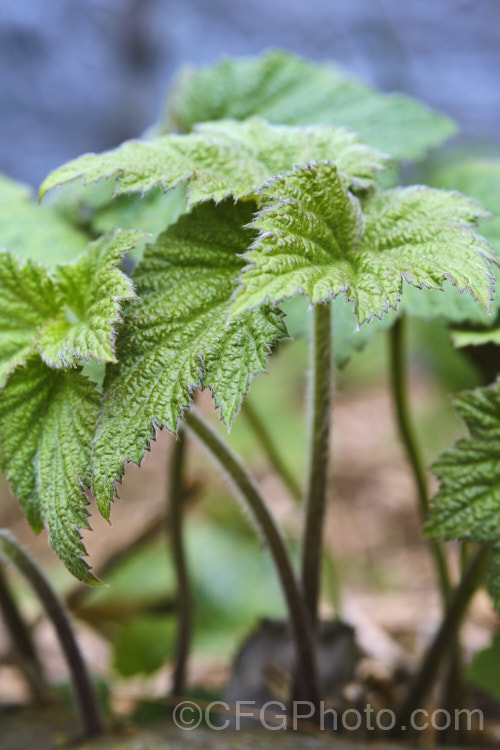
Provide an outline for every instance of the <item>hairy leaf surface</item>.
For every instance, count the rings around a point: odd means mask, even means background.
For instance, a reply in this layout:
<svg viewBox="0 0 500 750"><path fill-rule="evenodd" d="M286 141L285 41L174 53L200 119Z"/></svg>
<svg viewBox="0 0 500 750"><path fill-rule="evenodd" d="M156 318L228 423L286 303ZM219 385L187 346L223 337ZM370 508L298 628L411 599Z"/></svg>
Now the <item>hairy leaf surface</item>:
<svg viewBox="0 0 500 750"><path fill-rule="evenodd" d="M433 470L440 480L441 484L426 530L426 536L438 536L447 539L465 538L475 541L494 540L500 536L500 380L492 386L461 394L454 399L454 405L468 427L470 436L458 441L453 448L438 459L433 466Z"/></svg>
<svg viewBox="0 0 500 750"><path fill-rule="evenodd" d="M75 576L88 582L95 581L84 559L85 549L78 530L88 528L86 501L83 486L90 486L91 445L101 398L94 385L75 370L63 372L48 368L37 355L30 358L26 366L18 368L0 393L0 451L2 467L33 528L38 532L44 523L49 531L51 545L61 559Z"/></svg>
<svg viewBox="0 0 500 750"><path fill-rule="evenodd" d="M30 188L0 175L0 248L13 251L21 258L35 260L50 266L72 260L87 247L88 238L51 210L34 203Z"/></svg>
<svg viewBox="0 0 500 750"><path fill-rule="evenodd" d="M460 162L455 165L442 168L433 174L433 183L444 188L453 187L477 199L492 212L493 216L488 220L480 222L480 231L491 244L498 258L500 254L500 160L470 160ZM488 318L471 310L467 310L468 314L457 321L467 325L454 325L452 335L455 346L481 345L489 343L500 344L500 314L497 303L492 308L492 316ZM498 282L500 282L500 271L496 266L494 270Z"/></svg>
<svg viewBox="0 0 500 750"><path fill-rule="evenodd" d="M82 178L87 182L116 177L116 194L149 191L159 186L170 189L186 181L188 201L191 205L208 199L219 201L230 195L239 198L254 194L264 182L272 176L293 168L295 164L318 160L328 160L338 164L354 182L365 186L373 183L375 173L388 163L388 157L373 149L363 145L358 138L342 128L332 126L300 127L272 126L257 117L248 122L229 121L200 125L194 133L186 135L168 135L148 141L128 141L117 149L100 154L87 154L61 167L47 177L40 190L40 197L58 185Z"/></svg>
<svg viewBox="0 0 500 750"><path fill-rule="evenodd" d="M119 318L120 300L134 296L130 280L115 267L124 252L134 244L137 234L133 232L119 232L112 236L104 237L88 246L88 250L72 263L61 265L51 272L40 264L30 261L23 262L10 253L0 251L0 388L4 385L10 373L19 365L25 363L29 354L36 350L50 366L59 368L77 365L87 360L110 361L114 360L114 325Z"/></svg>
<svg viewBox="0 0 500 750"><path fill-rule="evenodd" d="M305 293L313 304L343 293L352 301L359 323L380 315L399 303L404 280L413 285L440 288L446 278L461 290L467 290L487 308L491 302L493 281L489 268L491 257L488 244L468 226L485 213L478 204L458 194L418 186L377 192L364 201L363 210L334 165L320 163L294 171L272 180L262 191L263 207L251 224L261 233L246 257L249 263L241 277L241 287L233 308L234 313L249 309L265 301L276 302L297 293Z"/></svg>
<svg viewBox="0 0 500 750"><path fill-rule="evenodd" d="M121 301L135 296L130 279L116 267L123 254L133 246L138 236L136 232L118 232L113 235L103 237L89 245L88 250L73 263L58 267L56 279L63 304L57 317L46 324L41 336L39 347L42 358L52 367L66 367L79 364L90 359L105 362L114 360L115 323L120 320Z"/></svg>
<svg viewBox="0 0 500 750"><path fill-rule="evenodd" d="M199 205L160 235L156 243L147 247L143 260L136 269L134 280L139 299L127 306L125 322L118 341L119 364L113 367L105 383L106 395L98 428L94 456L94 491L104 516L109 516L109 502L115 494L114 481L121 479L125 460L140 462L157 428L164 428L174 433L183 410L190 404L193 391L199 386L210 388L225 424L229 424L248 389L253 375L264 371L271 344L287 334L278 309L265 307L238 315L228 322L230 302L242 264L240 256L255 236L242 226L249 221L256 206L252 203L227 201L218 205L211 203Z"/></svg>
<svg viewBox="0 0 500 750"><path fill-rule="evenodd" d="M500 379L494 385L461 394L454 399L454 405L468 427L469 437L459 440L452 449L442 455L431 468L441 481L425 531L427 537L448 539L463 539L479 542L494 541L489 580L489 589L497 609L500 609Z"/></svg>
<svg viewBox="0 0 500 750"><path fill-rule="evenodd" d="M188 132L199 122L229 118L242 120L258 114L273 123L294 125L324 123L344 126L357 133L369 143L399 158L418 159L430 148L438 145L457 130L451 120L409 97L401 94L383 94L366 85L335 64L319 65L284 51L272 50L258 57L231 59L224 59L216 65L207 68L182 71L167 103L167 111L164 122L160 124L159 130Z"/></svg>
<svg viewBox="0 0 500 750"><path fill-rule="evenodd" d="M29 355L35 348L38 335L46 320L61 308L62 300L54 281L43 267L31 261L23 263L8 252L0 252L0 389L4 385L11 372L19 365L25 363Z"/></svg>

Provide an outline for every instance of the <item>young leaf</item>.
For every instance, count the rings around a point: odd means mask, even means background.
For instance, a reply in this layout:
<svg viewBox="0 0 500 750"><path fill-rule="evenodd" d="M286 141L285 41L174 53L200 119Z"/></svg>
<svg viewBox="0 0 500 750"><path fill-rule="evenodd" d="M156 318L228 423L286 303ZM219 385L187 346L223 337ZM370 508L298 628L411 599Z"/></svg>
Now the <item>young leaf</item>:
<svg viewBox="0 0 500 750"><path fill-rule="evenodd" d="M467 225L486 214L478 204L458 194L418 186L377 192L367 198L362 211L358 200L349 191L345 181L334 165L321 163L296 170L272 180L262 191L263 208L250 225L261 233L246 256L249 263L241 277L241 287L233 307L234 313L251 308L265 301L276 302L299 292L307 295L313 304L343 293L352 301L359 323L381 315L399 302L404 280L413 285L440 288L445 278L462 290L467 290L487 308L492 297L491 256L488 244Z"/></svg>
<svg viewBox="0 0 500 750"><path fill-rule="evenodd" d="M33 201L30 188L0 175L0 248L12 251L22 259L32 259L50 266L72 260L86 248L88 237L74 228L60 216L44 207L38 206Z"/></svg>
<svg viewBox="0 0 500 750"><path fill-rule="evenodd" d="M497 609L500 609L500 394L500 378L492 386L461 394L454 399L454 405L468 427L469 437L459 440L451 450L441 456L432 467L440 482L440 488L434 500L434 504L424 532L428 538L465 539L478 542L494 541L489 580L489 589Z"/></svg>
<svg viewBox="0 0 500 750"><path fill-rule="evenodd" d="M26 364L15 371L0 394L0 451L2 467L33 528L38 532L44 523L49 531L51 545L70 571L80 579L90 583L96 581L83 557L86 553L78 530L88 528L86 503L83 487L90 484L91 447L100 401L99 394L94 385L75 370L63 372L48 368L38 356L32 356Z"/></svg>
<svg viewBox="0 0 500 750"><path fill-rule="evenodd" d="M433 183L440 187L453 187L477 199L494 214L489 220L480 222L480 231L491 244L497 255L500 256L500 160L475 160L461 161L457 164L437 170L432 176ZM469 314L454 322L467 324L453 326L452 333L453 343L458 347L491 343L500 344L500 315L497 304L492 307L492 316L488 318ZM497 267L495 271L496 278L500 281L500 272Z"/></svg>
<svg viewBox="0 0 500 750"><path fill-rule="evenodd" d="M456 127L450 119L429 109L423 104L401 94L384 94L369 87L335 64L319 65L284 51L271 50L258 57L231 59L224 59L216 65L203 69L182 71L168 100L165 121L158 128L159 133L174 130L187 133L199 122L231 118L242 120L258 114L273 123L295 125L324 123L343 126L357 133L370 144L403 159L420 159L429 148L438 145L456 131Z"/></svg>
<svg viewBox="0 0 500 750"><path fill-rule="evenodd" d="M98 426L94 455L94 491L104 516L109 516L109 502L115 494L114 484L123 474L124 460L140 463L158 427L175 432L183 410L189 405L193 391L200 385L211 389L224 422L229 425L248 389L252 376L265 370L270 345L287 334L278 309L264 307L236 316L228 323L230 302L242 264L241 256L253 238L253 234L242 226L251 219L254 203L227 201L218 205L211 203L201 204L166 230L153 245L149 245L133 277L139 299L127 306L125 323L118 340L119 364L111 369L111 375L105 382L106 395Z"/></svg>
<svg viewBox="0 0 500 750"><path fill-rule="evenodd" d="M43 360L53 367L66 367L79 364L90 359L105 362L114 361L115 323L120 320L121 301L135 296L131 280L116 267L124 253L130 249L141 235L134 232L118 232L110 236L105 236L90 244L88 250L73 263L57 268L56 280L63 304L59 311L59 315L45 325L40 339L39 350Z"/></svg>
<svg viewBox="0 0 500 750"><path fill-rule="evenodd" d="M134 296L130 280L115 267L124 251L132 247L138 235L133 232L118 232L112 236L104 237L88 246L88 250L75 261L58 267L52 272L32 261L24 263L9 253L0 252L0 388L4 385L9 375L17 365L24 364L30 352L38 351L46 363L57 368L77 365L91 358L100 361L112 361L114 357L114 324L119 320L120 300Z"/></svg>
<svg viewBox="0 0 500 750"><path fill-rule="evenodd" d="M491 244L500 257L500 159L473 159L464 161L460 158L456 163L450 166L442 167L432 174L432 184L439 188L454 189L474 198L491 211L492 215L480 223L481 232Z"/></svg>
<svg viewBox="0 0 500 750"><path fill-rule="evenodd" d="M461 394L454 399L454 405L468 427L470 436L458 441L452 449L440 457L432 467L441 483L425 532L426 536L453 539L461 538L476 541L496 540L500 535L500 379L493 386Z"/></svg>
<svg viewBox="0 0 500 750"><path fill-rule="evenodd" d="M60 309L62 302L55 283L44 268L33 262L21 263L8 252L0 252L0 389L4 386L10 374L17 366L25 363L30 353L34 350L38 334L48 318Z"/></svg>
<svg viewBox="0 0 500 750"><path fill-rule="evenodd" d="M328 160L339 164L353 182L365 187L373 183L375 172L388 165L388 156L361 144L358 138L342 128L330 126L300 127L273 126L257 118L245 123L233 121L199 126L196 132L185 136L169 135L145 142L131 141L125 143L117 149L100 154L87 154L61 167L47 177L40 189L40 198L56 186L80 179L90 182L112 177L116 179L116 195L134 192L144 193L160 186L165 190L173 188L182 182L187 183L187 197L190 205L209 199L219 201L229 196L239 198L254 194L264 182L274 175L293 168L296 163L307 163L312 160Z"/></svg>

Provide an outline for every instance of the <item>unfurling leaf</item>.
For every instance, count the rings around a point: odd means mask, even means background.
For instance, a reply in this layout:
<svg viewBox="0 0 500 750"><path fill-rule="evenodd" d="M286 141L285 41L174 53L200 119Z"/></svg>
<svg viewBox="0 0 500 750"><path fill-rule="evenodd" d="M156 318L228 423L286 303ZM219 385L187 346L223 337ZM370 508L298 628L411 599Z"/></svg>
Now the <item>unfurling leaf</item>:
<svg viewBox="0 0 500 750"><path fill-rule="evenodd" d="M4 386L10 374L17 366L25 363L29 355L35 348L38 335L46 320L60 309L62 301L54 281L43 267L30 261L23 263L18 261L16 257L7 252L0 252L0 388Z"/></svg>
<svg viewBox="0 0 500 750"><path fill-rule="evenodd" d="M332 63L319 65L285 51L271 50L258 57L233 59L224 59L216 65L207 68L182 71L168 101L165 122L160 124L158 131L176 130L186 132L192 130L196 123L227 118L242 120L257 115L277 124L297 125L322 123L343 126L359 134L369 143L401 159L419 159L430 148L438 145L456 131L456 126L449 118L430 109L420 102L401 94L384 94L364 84L339 66Z"/></svg>
<svg viewBox="0 0 500 750"><path fill-rule="evenodd" d="M75 370L59 371L49 368L35 355L13 373L5 387L0 393L0 451L2 467L33 528L38 532L44 523L49 531L51 545L61 559L75 576L89 583L96 581L82 557L86 554L79 530L88 528L86 500L83 488L90 485L91 447L101 397L94 385Z"/></svg>
<svg viewBox="0 0 500 750"><path fill-rule="evenodd" d="M464 539L477 542L494 542L489 587L496 606L500 610L500 390L500 379L494 385L461 394L454 399L454 405L468 427L469 437L459 440L452 449L442 455L431 468L441 481L425 531L427 537L448 539Z"/></svg>
<svg viewBox="0 0 500 750"><path fill-rule="evenodd" d="M118 232L113 235L103 237L90 244L88 250L73 263L58 267L56 278L64 305L58 317L45 325L39 347L42 358L53 367L65 367L82 363L90 359L105 362L114 361L115 323L120 320L121 301L135 296L130 279L116 267L124 253L130 249L141 235L134 232Z"/></svg>
<svg viewBox="0 0 500 750"><path fill-rule="evenodd" d="M134 275L138 300L127 305L124 325L118 340L119 364L111 368L111 374L105 382L105 396L97 433L94 457L94 489L102 514L109 515L109 502L115 494L114 483L122 477L124 461L140 462L158 427L175 432L183 410L190 404L193 391L199 386L210 388L225 424L230 423L248 389L253 375L264 371L271 343L287 335L281 313L275 308L264 307L235 316L228 322L231 299L236 287L236 279L243 263L240 256L255 236L242 226L251 219L255 206L252 202L226 202L216 205L212 203L202 204L183 216L148 247Z"/></svg>
<svg viewBox="0 0 500 750"><path fill-rule="evenodd" d="M491 244L498 260L500 256L500 159L492 160L481 159L477 160L461 161L456 164L439 169L432 175L433 183L440 187L449 188L454 187L479 201L492 212L492 217L485 221L480 221L480 231ZM453 322L461 324L453 326L452 333L453 343L458 347L491 343L500 345L500 313L498 309L498 305L494 304L492 308L490 319L480 315L467 315ZM495 266L495 276L500 282L500 270Z"/></svg>
<svg viewBox="0 0 500 750"><path fill-rule="evenodd" d="M468 427L470 437L459 440L451 450L441 456L432 467L441 483L426 529L426 535L454 539L461 538L475 541L494 540L500 536L500 379L492 386L461 394L454 399L454 405Z"/></svg>
<svg viewBox="0 0 500 750"><path fill-rule="evenodd" d="M110 361L114 360L114 325L119 318L120 300L134 296L130 280L116 266L123 253L133 245L138 235L134 232L118 232L113 236L104 237L88 245L88 250L73 262L56 267L53 272L32 261L22 262L10 253L0 251L0 389L15 367L24 363L31 352L38 351L46 363L57 368L79 365L87 360Z"/></svg>
<svg viewBox="0 0 500 750"><path fill-rule="evenodd" d="M312 160L336 162L353 183L365 186L373 183L376 171L385 168L389 161L387 156L361 143L358 137L341 128L332 126L299 127L273 126L256 117L245 123L230 121L200 125L195 133L184 135L168 135L148 141L128 141L115 150L99 154L87 154L61 167L47 177L40 189L41 197L56 186L83 178L86 183L116 177L116 195L137 192L145 193L160 186L165 190L174 188L180 183L187 182L187 195L190 205L210 199L219 201L229 196L239 198L255 194L263 183L272 176L293 168L295 164L308 163Z"/></svg>
<svg viewBox="0 0 500 750"><path fill-rule="evenodd" d="M297 293L305 293L313 304L343 293L352 301L359 323L380 315L399 303L404 280L417 287L440 288L446 278L460 290L468 291L488 309L493 292L493 278L489 270L491 255L488 244L469 227L477 218L487 214L479 205L459 194L417 186L376 192L364 199L362 211L359 200L351 194L345 180L334 165L320 163L296 170L272 180L262 191L263 207L250 225L261 233L246 256L248 264L241 277L241 287L233 307L234 314L268 301L274 303Z"/></svg>

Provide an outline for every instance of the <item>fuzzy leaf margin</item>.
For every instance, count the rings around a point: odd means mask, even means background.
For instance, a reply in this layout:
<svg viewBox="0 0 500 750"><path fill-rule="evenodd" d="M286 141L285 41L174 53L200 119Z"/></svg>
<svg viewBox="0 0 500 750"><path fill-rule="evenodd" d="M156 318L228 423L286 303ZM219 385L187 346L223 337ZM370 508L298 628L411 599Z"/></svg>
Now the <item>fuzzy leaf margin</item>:
<svg viewBox="0 0 500 750"><path fill-rule="evenodd" d="M48 529L51 546L73 575L88 583L97 583L85 560L86 551L81 538L80 529L89 529L84 488L91 484L91 446L100 403L100 394L94 385L76 370L60 371L48 368L36 354L15 371L0 394L0 455L2 468L33 529L38 533L44 524Z"/></svg>
<svg viewBox="0 0 500 750"><path fill-rule="evenodd" d="M305 294L313 304L343 293L352 301L359 325L396 307L400 301L404 281L416 287L441 288L446 278L461 291L468 291L488 310L492 298L494 279L489 268L493 258L488 243L470 228L477 218L488 214L479 204L457 193L416 186L373 192L360 204L334 165L320 163L295 170L270 181L261 191L263 207L252 221L251 227L259 231L259 237L245 256L248 263L240 278L241 284L232 309L234 314L266 302L276 303L297 293Z"/></svg>
<svg viewBox="0 0 500 750"><path fill-rule="evenodd" d="M160 186L166 191L186 182L189 206L205 200L219 201L229 197L240 198L254 195L263 183L274 175L293 168L295 164L318 160L337 162L345 170L350 180L362 187L373 185L377 171L387 167L390 161L388 156L362 143L359 138L343 128L325 125L306 127L272 126L257 117L246 122L228 121L199 125L194 133L183 135L167 135L147 141L128 141L116 149L99 154L86 154L58 168L47 177L40 189L40 200L49 191L58 186L82 179L87 183L112 178L116 179L116 195L138 192L146 193Z"/></svg>
<svg viewBox="0 0 500 750"><path fill-rule="evenodd" d="M17 366L24 364L31 353L37 351L48 365L55 368L65 368L79 365L91 359L103 362L114 360L114 326L119 319L122 300L133 297L134 293L130 279L116 267L124 252L133 247L139 235L135 232L116 232L89 244L87 250L71 263L58 266L52 271L31 260L24 262L9 252L0 252L0 388L4 386L9 376Z"/></svg>
<svg viewBox="0 0 500 750"><path fill-rule="evenodd" d="M442 538L446 540L464 539L476 542L494 542L493 546L488 588L498 610L500 607L500 378L493 385L460 394L453 399L454 406L468 428L469 436L461 439L432 465L432 469L440 481L440 488L434 499L429 519L424 530L425 537Z"/></svg>
<svg viewBox="0 0 500 750"><path fill-rule="evenodd" d="M267 358L273 342L288 336L279 309L267 306L239 315L228 321L231 300L242 265L241 255L253 239L252 233L243 227L251 218L256 204L229 200L217 205L212 203L200 204L160 235L154 244L147 246L144 256L133 277L139 299L126 305L125 322L118 339L118 364L111 367L104 385L105 395L95 441L93 490L102 514L109 518L110 502L116 494L116 482L122 479L125 461L140 463L158 429L165 428L175 434L184 409L189 408L193 393L199 386L210 388L224 422L229 425L255 374L265 371Z"/></svg>

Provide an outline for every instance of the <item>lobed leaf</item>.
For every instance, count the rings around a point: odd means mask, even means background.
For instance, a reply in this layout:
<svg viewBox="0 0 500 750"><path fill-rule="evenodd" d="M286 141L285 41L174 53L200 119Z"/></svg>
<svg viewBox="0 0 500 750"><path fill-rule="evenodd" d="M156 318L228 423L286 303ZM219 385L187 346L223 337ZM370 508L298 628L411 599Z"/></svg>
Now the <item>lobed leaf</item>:
<svg viewBox="0 0 500 750"><path fill-rule="evenodd" d="M351 194L345 180L334 165L322 163L296 170L270 181L261 194L264 206L250 225L259 232L259 237L246 255L248 263L241 276L241 286L233 307L234 314L268 301L276 303L299 292L307 295L313 304L343 293L353 302L356 315L360 324L397 306L401 296L404 280L417 287L441 288L446 278L461 291L469 291L485 308L489 307L493 292L493 280L489 268L492 259L488 244L468 226L486 213L479 205L459 194L417 186L376 192L365 199L362 212L359 200Z"/></svg>
<svg viewBox="0 0 500 750"><path fill-rule="evenodd" d="M4 386L9 376L17 366L25 363L30 353L34 351L38 335L46 320L60 309L62 301L56 285L44 268L31 261L23 263L8 252L0 252L0 389Z"/></svg>
<svg viewBox="0 0 500 750"><path fill-rule="evenodd" d="M24 367L17 368L0 394L0 454L2 467L33 528L39 532L44 523L49 531L51 545L73 575L89 583L96 581L82 557L86 554L79 530L89 528L84 487L90 485L91 447L100 400L96 387L75 370L63 372L48 368L36 354L30 358Z"/></svg>
<svg viewBox="0 0 500 750"><path fill-rule="evenodd" d="M132 281L116 267L122 257L135 243L140 234L121 231L101 238L90 244L88 250L73 263L58 267L56 279L63 303L58 316L44 326L39 345L40 354L46 363L53 367L65 367L78 365L90 359L102 362L115 361L115 325L120 319L121 301L134 297Z"/></svg>
<svg viewBox="0 0 500 750"><path fill-rule="evenodd" d="M480 222L481 232L491 244L500 257L500 159L470 159L465 161L460 160L455 164L442 167L432 174L432 183L437 187L441 188L458 190L476 199L491 212L491 216Z"/></svg>
<svg viewBox="0 0 500 750"><path fill-rule="evenodd" d="M459 440L451 450L441 456L432 467L441 482L426 529L426 536L438 536L447 539L463 538L475 541L494 540L500 536L500 379L492 386L461 394L454 399L454 405L468 427L470 437Z"/></svg>
<svg viewBox="0 0 500 750"><path fill-rule="evenodd" d="M401 159L419 159L428 151L456 132L456 126L449 118L430 109L422 103L402 94L384 94L366 85L337 65L331 63L320 65L284 51L271 50L260 56L221 60L217 65L206 68L181 71L170 95L164 120L156 129L160 132L176 131L189 132L200 122L230 118L241 120L258 115L273 123L295 125L324 123L343 126L359 134L366 142Z"/></svg>
<svg viewBox="0 0 500 750"><path fill-rule="evenodd" d="M477 542L494 541L488 587L496 607L500 609L500 378L492 386L461 394L454 399L454 405L468 427L469 437L459 440L452 449L441 456L432 467L441 482L424 532L426 537L450 539L465 539Z"/></svg>
<svg viewBox="0 0 500 750"><path fill-rule="evenodd" d="M89 182L112 178L116 180L116 195L137 192L145 193L159 187L168 190L186 182L188 202L192 205L209 199L219 201L229 196L239 198L253 195L269 177L292 168L296 163L306 163L312 160L327 160L338 163L352 181L361 186L372 185L376 171L384 168L389 161L387 156L362 144L358 138L342 128L331 126L301 127L273 126L256 117L248 122L242 123L233 121L199 126L196 132L186 135L169 135L143 142L130 140L117 149L100 154L86 154L56 170L47 177L40 189L40 198L57 186L76 180Z"/></svg>
<svg viewBox="0 0 500 750"><path fill-rule="evenodd" d="M225 424L230 423L248 389L253 375L264 371L271 343L287 335L279 310L264 307L237 315L228 323L228 316L238 274L243 264L239 254L244 252L254 235L242 226L249 221L255 208L254 203L226 201L218 205L211 203L199 205L160 235L156 242L148 247L134 275L138 299L127 306L125 320L118 342L119 364L113 367L105 382L106 394L98 426L94 454L94 490L101 512L108 518L110 501L115 495L115 481L121 479L125 460L139 463L159 427L175 432L183 411L190 403L193 391L199 386L210 388Z"/></svg>
<svg viewBox="0 0 500 750"><path fill-rule="evenodd" d="M34 261L23 262L10 253L0 251L0 389L17 365L23 365L31 353L38 351L46 363L53 367L60 368L78 365L91 358L100 361L112 361L114 357L114 324L119 320L120 300L134 296L131 282L116 266L124 252L135 244L137 232L120 232L102 239L88 245L88 250L71 263L58 266L52 272Z"/></svg>
<svg viewBox="0 0 500 750"><path fill-rule="evenodd" d="M437 170L432 177L433 183L441 187L448 187L453 186L478 200L491 211L493 216L489 220L480 222L480 228L481 232L491 244L496 253L500 258L500 160L479 159L463 161ZM452 322L464 325L453 325L452 336L455 345L459 347L491 343L500 344L500 313L495 303L492 307L492 315L489 319L479 315L474 315L472 310L467 310L468 314L457 321ZM495 271L496 278L500 280L500 272L496 266Z"/></svg>

